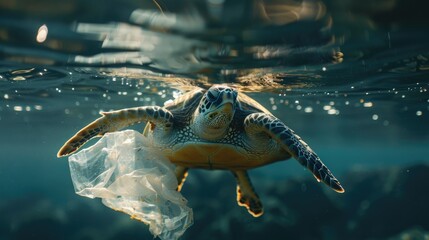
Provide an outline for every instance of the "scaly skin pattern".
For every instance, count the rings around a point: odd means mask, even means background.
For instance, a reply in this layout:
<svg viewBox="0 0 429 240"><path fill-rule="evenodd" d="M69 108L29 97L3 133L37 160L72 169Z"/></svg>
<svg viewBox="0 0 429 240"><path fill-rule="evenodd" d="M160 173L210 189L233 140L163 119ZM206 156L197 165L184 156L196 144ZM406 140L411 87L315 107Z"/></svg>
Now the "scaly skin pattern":
<svg viewBox="0 0 429 240"><path fill-rule="evenodd" d="M311 171L318 181L322 181L336 191L341 193L345 191L339 182L311 148L296 134L282 122L278 119L267 114L261 113L253 113L246 117L244 123L246 130L252 128L260 130L265 132L282 145L284 149L288 151L299 163Z"/></svg>
<svg viewBox="0 0 429 240"><path fill-rule="evenodd" d="M254 188L246 171L234 171L232 172L235 177L237 181L237 202L239 206L245 207L252 216L257 217L261 216L263 213L263 205L254 189Z"/></svg>
<svg viewBox="0 0 429 240"><path fill-rule="evenodd" d="M150 121L156 123L159 127L164 129L164 131L168 131L172 127L173 121L173 117L170 111L161 107L155 106L147 106L143 107L140 107L124 109L116 111L100 113L104 115L82 129L66 142L56 155L59 157L66 156L78 150L81 146L94 137L102 137L105 133L117 131L123 128L137 123Z"/></svg>

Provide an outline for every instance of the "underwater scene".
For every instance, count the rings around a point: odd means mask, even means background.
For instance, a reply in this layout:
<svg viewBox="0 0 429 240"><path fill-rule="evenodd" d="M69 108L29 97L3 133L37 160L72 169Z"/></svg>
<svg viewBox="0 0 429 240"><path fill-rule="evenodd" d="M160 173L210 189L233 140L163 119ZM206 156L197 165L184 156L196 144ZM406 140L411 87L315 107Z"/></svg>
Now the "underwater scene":
<svg viewBox="0 0 429 240"><path fill-rule="evenodd" d="M0 0L0 240L49 239L86 240L131 239L207 239L400 240L429 240L429 91L429 2L422 0L189 0L92 0ZM221 149L206 162L197 160L211 148ZM214 127L203 121L206 117L218 119ZM151 106L123 112L105 113L122 109ZM106 151L114 148L121 154L107 156ZM229 132L214 137L225 126ZM75 134L96 119L101 119L79 133ZM102 138L90 138L106 133Z"/></svg>

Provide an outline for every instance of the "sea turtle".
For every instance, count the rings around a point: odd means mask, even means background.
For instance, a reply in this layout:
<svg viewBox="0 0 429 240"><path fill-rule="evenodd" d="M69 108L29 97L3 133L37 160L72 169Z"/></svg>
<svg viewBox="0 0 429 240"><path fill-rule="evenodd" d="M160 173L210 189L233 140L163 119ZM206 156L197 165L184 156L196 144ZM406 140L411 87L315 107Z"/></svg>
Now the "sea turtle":
<svg viewBox="0 0 429 240"><path fill-rule="evenodd" d="M66 142L58 153L58 157L66 156L76 151L91 138L101 136L108 132L116 131L136 123L147 122L143 135L151 139L153 146L162 149L163 154L176 166L175 170L178 182L178 192L186 179L188 168L218 169L230 170L237 180L237 199L238 205L246 207L250 214L256 217L263 215L262 204L252 185L246 170L293 157L301 164L310 170L316 179L323 182L336 191L342 193L344 189L339 182L311 148L292 130L253 99L231 87L224 85L215 85L207 90L199 88L185 94L163 107L157 106L145 106L100 113L102 116L82 129Z"/></svg>

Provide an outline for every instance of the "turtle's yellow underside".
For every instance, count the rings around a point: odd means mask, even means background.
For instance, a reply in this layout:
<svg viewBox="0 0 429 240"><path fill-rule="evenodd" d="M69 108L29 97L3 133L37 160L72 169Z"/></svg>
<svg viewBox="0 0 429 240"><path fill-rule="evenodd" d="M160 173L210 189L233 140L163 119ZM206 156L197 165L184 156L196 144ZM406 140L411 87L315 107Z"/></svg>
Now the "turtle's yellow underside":
<svg viewBox="0 0 429 240"><path fill-rule="evenodd" d="M248 153L243 149L234 145L214 143L196 143L188 143L181 145L175 147L167 157L173 163L182 166L192 168L220 169L241 170L258 167L280 159L274 159L270 158L264 159L258 158L257 155L252 155Z"/></svg>

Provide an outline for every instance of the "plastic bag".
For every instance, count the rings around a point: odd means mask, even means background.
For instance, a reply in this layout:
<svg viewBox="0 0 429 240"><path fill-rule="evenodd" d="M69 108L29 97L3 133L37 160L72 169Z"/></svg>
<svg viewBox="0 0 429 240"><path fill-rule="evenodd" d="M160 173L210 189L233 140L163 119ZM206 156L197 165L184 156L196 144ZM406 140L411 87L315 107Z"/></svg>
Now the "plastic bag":
<svg viewBox="0 0 429 240"><path fill-rule="evenodd" d="M178 239L193 222L193 214L192 209L186 206L187 201L176 189L178 184L174 171L174 165L155 150L150 147L150 142L141 134L131 129L119 132L107 133L94 145L79 152L69 157L69 163L73 184L77 194L91 198L101 198L104 205L115 210L129 214L133 218L139 220L149 225L149 230L154 236L158 236L162 239Z"/></svg>

